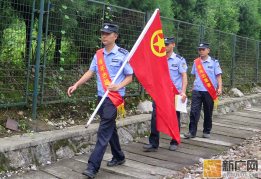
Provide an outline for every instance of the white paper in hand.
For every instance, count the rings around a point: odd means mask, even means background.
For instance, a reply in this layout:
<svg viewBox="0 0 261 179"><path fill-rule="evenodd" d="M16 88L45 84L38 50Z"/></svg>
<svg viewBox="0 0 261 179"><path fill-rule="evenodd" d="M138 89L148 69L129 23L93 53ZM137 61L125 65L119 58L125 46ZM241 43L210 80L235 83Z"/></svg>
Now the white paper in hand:
<svg viewBox="0 0 261 179"><path fill-rule="evenodd" d="M181 98L182 100L182 96L180 95L175 95L175 103L176 111L179 111L183 113L187 113L187 97L184 103L182 103Z"/></svg>

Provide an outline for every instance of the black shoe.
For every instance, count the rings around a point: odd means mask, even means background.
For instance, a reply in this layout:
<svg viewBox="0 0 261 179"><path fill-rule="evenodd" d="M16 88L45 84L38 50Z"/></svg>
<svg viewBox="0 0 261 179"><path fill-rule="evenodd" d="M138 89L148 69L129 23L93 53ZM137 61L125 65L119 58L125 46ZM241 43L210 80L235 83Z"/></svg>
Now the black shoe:
<svg viewBox="0 0 261 179"><path fill-rule="evenodd" d="M114 158L115 159L112 159L109 163L108 161L107 166L111 167L123 164L126 162L125 158L121 160L118 160Z"/></svg>
<svg viewBox="0 0 261 179"><path fill-rule="evenodd" d="M177 150L178 146L176 145L171 145L169 149L169 150L173 151Z"/></svg>
<svg viewBox="0 0 261 179"><path fill-rule="evenodd" d="M88 168L86 169L81 173L89 177L90 178L95 178L96 174L90 169Z"/></svg>
<svg viewBox="0 0 261 179"><path fill-rule="evenodd" d="M190 138L195 138L196 136L191 134L189 131L187 134L184 134L184 137L189 139Z"/></svg>
<svg viewBox="0 0 261 179"><path fill-rule="evenodd" d="M150 144L148 145L144 145L143 148L145 149L153 151L151 150L157 150L159 148L155 147L154 147Z"/></svg>

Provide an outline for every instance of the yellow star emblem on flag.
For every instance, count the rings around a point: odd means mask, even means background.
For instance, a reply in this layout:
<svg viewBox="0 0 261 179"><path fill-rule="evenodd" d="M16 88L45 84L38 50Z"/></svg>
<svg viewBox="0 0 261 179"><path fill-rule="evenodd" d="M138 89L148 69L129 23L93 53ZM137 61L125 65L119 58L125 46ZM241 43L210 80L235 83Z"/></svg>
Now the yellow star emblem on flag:
<svg viewBox="0 0 261 179"><path fill-rule="evenodd" d="M165 46L163 35L163 31L162 30L159 30L155 31L151 38L151 49L153 53L157 56L161 57L166 55ZM155 46L159 47L158 48L158 50L155 49ZM165 51L161 52L163 48L165 49L163 50ZM156 41L154 44L154 40L156 39ZM161 39L161 35L162 33L162 37Z"/></svg>

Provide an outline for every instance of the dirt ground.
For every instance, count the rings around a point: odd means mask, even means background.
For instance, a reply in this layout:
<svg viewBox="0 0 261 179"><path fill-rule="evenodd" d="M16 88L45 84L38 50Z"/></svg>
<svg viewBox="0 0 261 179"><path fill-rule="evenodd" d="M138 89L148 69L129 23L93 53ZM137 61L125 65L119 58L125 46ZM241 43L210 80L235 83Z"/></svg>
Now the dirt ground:
<svg viewBox="0 0 261 179"><path fill-rule="evenodd" d="M97 100L91 102L79 101L75 102L61 103L45 105L39 105L37 108L37 115L36 120L32 120L32 106L28 105L24 106L19 106L0 108L0 137L4 137L14 135L20 135L24 133L29 133L60 129L72 126L73 125L84 125L88 120L97 105ZM140 97L125 97L125 104L126 116L136 115L136 107L139 101L141 100ZM8 118L18 122L18 131L13 131L5 128ZM100 121L99 115L96 115L93 122L96 123ZM152 100L148 95L144 98L147 100Z"/></svg>
<svg viewBox="0 0 261 179"><path fill-rule="evenodd" d="M33 132L38 132L52 130L56 130L72 126L73 125L85 125L92 113L95 109L97 105L97 100L93 101L80 101L42 105L38 103L36 120L32 120L32 102L28 101L28 105L23 106L19 106L7 107L0 108L0 137L4 137L14 135L20 135L24 133L29 133L33 135ZM140 95L135 97L125 97L125 104L126 116L131 116L136 114L136 108L141 99ZM245 94L255 93L255 90L252 90L257 86L253 84L254 85L242 85L236 87L240 90ZM13 131L5 128L7 119L11 119L18 122L18 131ZM223 87L223 93L220 99L230 97L230 91L231 87ZM152 98L146 92L143 100L147 100L152 101ZM93 122L96 123L100 121L99 116L100 115L96 115ZM191 91L187 89L187 94L189 101L191 98Z"/></svg>

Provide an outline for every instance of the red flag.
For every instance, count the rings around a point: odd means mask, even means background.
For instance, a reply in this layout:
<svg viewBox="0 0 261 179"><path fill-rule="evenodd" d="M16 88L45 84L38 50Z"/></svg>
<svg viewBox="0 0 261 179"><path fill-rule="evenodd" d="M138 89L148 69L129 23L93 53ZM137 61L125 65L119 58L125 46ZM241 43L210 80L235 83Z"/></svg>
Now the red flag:
<svg viewBox="0 0 261 179"><path fill-rule="evenodd" d="M174 98L172 90L172 85L173 83L170 77L166 54L165 47L161 23L158 10L156 10L154 14L156 13L148 23L151 22L150 26L148 28L144 27L148 30L147 31L141 41L138 45L136 50L133 54L129 61L134 71L136 76L140 82L146 90L154 100L156 104L156 108L157 130L161 132L165 133L169 135L179 143L180 143L180 136L179 129L174 102Z"/></svg>

